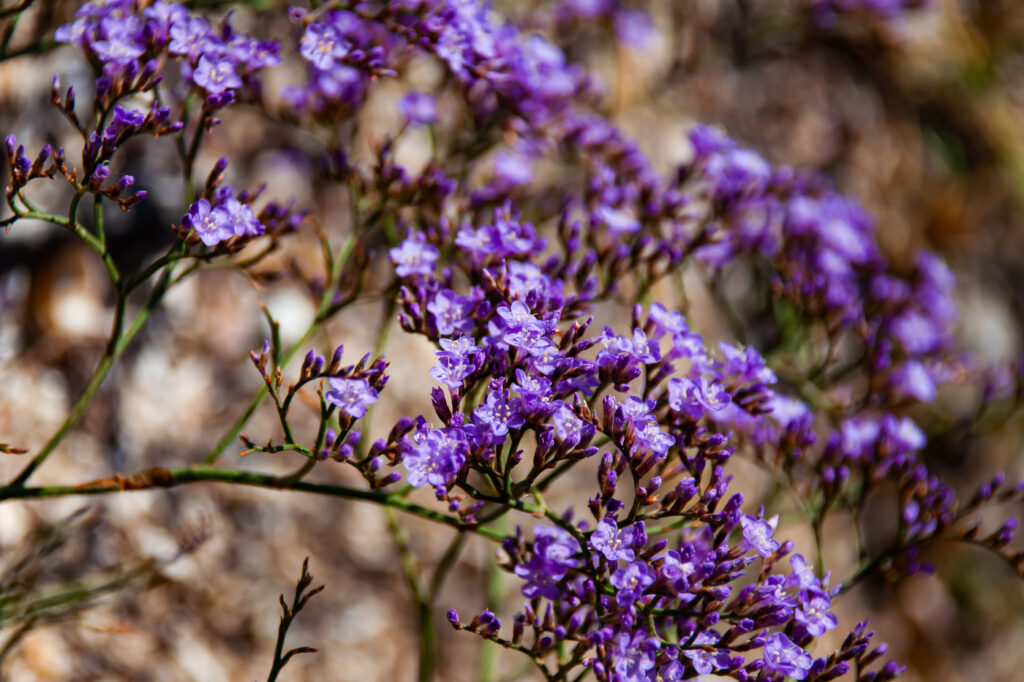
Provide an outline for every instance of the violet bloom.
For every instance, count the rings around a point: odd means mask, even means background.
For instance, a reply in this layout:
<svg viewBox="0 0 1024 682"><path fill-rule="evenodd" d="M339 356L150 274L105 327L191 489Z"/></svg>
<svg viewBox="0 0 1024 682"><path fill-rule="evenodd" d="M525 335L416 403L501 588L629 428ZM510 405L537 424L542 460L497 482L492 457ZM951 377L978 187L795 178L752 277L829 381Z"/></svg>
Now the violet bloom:
<svg viewBox="0 0 1024 682"><path fill-rule="evenodd" d="M220 242L231 238L235 233L223 212L216 210L212 210L209 201L205 199L200 199L190 206L189 211L182 219L182 224L186 227L193 229L205 245L212 246Z"/></svg>
<svg viewBox="0 0 1024 682"><path fill-rule="evenodd" d="M240 202L234 198L228 198L221 206L213 211L221 212L224 220L230 225L235 235L242 236L256 236L264 234L265 228L258 220L248 205Z"/></svg>
<svg viewBox="0 0 1024 682"><path fill-rule="evenodd" d="M474 421L488 429L493 437L492 442L496 444L502 442L510 430L522 427L525 423L525 419L519 410L522 402L519 398L509 401L508 392L494 390L489 393L484 403L476 408L473 413Z"/></svg>
<svg viewBox="0 0 1024 682"><path fill-rule="evenodd" d="M731 401L731 395L716 381L711 381L702 376L695 381L689 378L674 378L670 380L668 385L669 395L669 403L673 410L684 413L695 420L699 419L707 412L717 412L725 408Z"/></svg>
<svg viewBox="0 0 1024 682"><path fill-rule="evenodd" d="M775 373L767 367L763 359L755 349L749 346L745 347L722 342L719 347L726 359L722 372L724 376L735 377L744 382L771 384L777 381Z"/></svg>
<svg viewBox="0 0 1024 682"><path fill-rule="evenodd" d="M638 535L643 533L644 527L642 522L638 522L639 530L634 526L628 526L620 529L614 518L606 517L598 523L596 529L590 537L590 544L593 549L604 555L607 560L613 562L620 560L632 562L636 556L632 548L636 541Z"/></svg>
<svg viewBox="0 0 1024 682"><path fill-rule="evenodd" d="M516 369L516 382L512 384L511 388L519 393L522 398L522 410L524 414L537 414L547 416L554 412L560 404L558 401L552 401L550 397L552 388L551 381L545 377L528 374L523 369Z"/></svg>
<svg viewBox="0 0 1024 682"><path fill-rule="evenodd" d="M943 330L938 327L933 320L917 312L911 311L895 319L891 325L892 334L900 343L906 352L911 355L927 354L937 349L944 340Z"/></svg>
<svg viewBox="0 0 1024 682"><path fill-rule="evenodd" d="M440 254L436 247L427 243L422 233L417 233L402 242L400 246L390 249L389 253L391 261L396 267L396 274L400 277L408 277L412 275L418 275L429 276L433 273L435 264Z"/></svg>
<svg viewBox="0 0 1024 682"><path fill-rule="evenodd" d="M672 587L677 596L689 588L689 579L696 571L693 561L685 559L683 553L675 550L669 550L664 556L660 571L661 575Z"/></svg>
<svg viewBox="0 0 1024 682"><path fill-rule="evenodd" d="M421 487L428 484L436 488L449 486L454 480L465 462L469 449L464 433L459 428L444 428L430 431L420 436L418 441L403 457L402 462L409 471L407 482L414 487Z"/></svg>
<svg viewBox="0 0 1024 682"><path fill-rule="evenodd" d="M171 38L168 48L172 54L183 55L196 59L205 53L209 53L214 39L209 25L204 19L197 17L191 17L186 19L182 18L173 22L168 33Z"/></svg>
<svg viewBox="0 0 1024 682"><path fill-rule="evenodd" d="M815 637L819 637L829 630L836 628L838 624L837 617L830 611L831 605L831 599L824 593L817 590L804 590L800 596L800 605L795 614L796 621L800 623L809 634Z"/></svg>
<svg viewBox="0 0 1024 682"><path fill-rule="evenodd" d="M162 0L158 0L142 12L148 20L147 25L153 32L154 39L163 45L169 40L171 27L176 23L188 21L188 14L186 8L182 4L175 2L166 2Z"/></svg>
<svg viewBox="0 0 1024 682"><path fill-rule="evenodd" d="M802 680L806 678L807 674L813 663L813 658L805 651L794 643L783 633L773 633L766 638L763 655L765 669L770 673L777 673L795 680Z"/></svg>
<svg viewBox="0 0 1024 682"><path fill-rule="evenodd" d="M656 422L647 422L635 425L636 442L634 446L633 453L648 451L656 453L659 455L666 455L671 447L676 443L676 439L671 435L662 430Z"/></svg>
<svg viewBox="0 0 1024 682"><path fill-rule="evenodd" d="M748 514L741 518L740 522L744 539L748 545L764 558L771 556L780 547L780 543L773 537L774 529L769 522Z"/></svg>
<svg viewBox="0 0 1024 682"><path fill-rule="evenodd" d="M660 338L666 334L673 335L686 333L690 331L683 315L677 311L670 311L661 302L655 302L650 307L648 313L648 318L655 326L653 334L653 338Z"/></svg>
<svg viewBox="0 0 1024 682"><path fill-rule="evenodd" d="M474 345L473 340L468 337L461 337L455 340L444 338L439 340L442 350L435 352L440 362L429 370L431 377L449 387L453 391L459 389L465 379L475 372L478 366L479 355L484 350Z"/></svg>
<svg viewBox="0 0 1024 682"><path fill-rule="evenodd" d="M455 244L469 254L475 264L482 264L490 259L500 256L499 250L500 246L500 236L494 226L486 225L476 229L467 224L461 226L455 240Z"/></svg>
<svg viewBox="0 0 1024 682"><path fill-rule="evenodd" d="M219 94L228 90L241 87L242 83L241 78L235 73L236 63L233 59L225 58L213 58L203 54L192 76L194 82L211 94Z"/></svg>
<svg viewBox="0 0 1024 682"><path fill-rule="evenodd" d="M351 45L334 26L322 24L312 24L307 27L301 41L300 54L320 70L328 70L338 61L348 55Z"/></svg>
<svg viewBox="0 0 1024 682"><path fill-rule="evenodd" d="M113 37L107 40L95 41L91 46L97 57L104 63L122 66L126 65L141 57L144 52L144 47L136 43L132 35Z"/></svg>
<svg viewBox="0 0 1024 682"><path fill-rule="evenodd" d="M537 319L530 312L528 307L520 301L514 301L510 307L500 306L495 310L505 323L502 339L505 343L529 351L535 348L539 351L543 351L551 343L548 337L554 329L554 323Z"/></svg>
<svg viewBox="0 0 1024 682"><path fill-rule="evenodd" d="M598 364L604 366L615 361L616 357L624 355L637 363L646 364L653 364L661 360L660 346L656 340L649 340L641 328L635 328L632 338L625 336L617 336L610 327L605 327L600 340L605 349L598 354L597 359Z"/></svg>
<svg viewBox="0 0 1024 682"><path fill-rule="evenodd" d="M728 650L720 650L714 653L703 648L689 648L682 651L683 655L690 659L696 672L700 675L707 675L718 669L730 666L731 660ZM694 639L692 643L693 647L710 647L717 644L721 638L719 634L711 630L702 630Z"/></svg>
<svg viewBox="0 0 1024 682"><path fill-rule="evenodd" d="M263 68L276 66L280 64L281 60L278 54L279 44L275 41L262 41L252 38L239 38L232 42L231 49L231 54L238 62L244 66L243 70L247 72Z"/></svg>
<svg viewBox="0 0 1024 682"><path fill-rule="evenodd" d="M808 566L804 557L800 554L794 553L790 558L790 563L792 571L786 583L787 588L792 587L798 587L802 590L820 590L821 586L820 582L813 570Z"/></svg>
<svg viewBox="0 0 1024 682"><path fill-rule="evenodd" d="M439 335L448 336L458 331L467 334L471 333L475 325L474 321L469 317L477 303L473 299L462 296L449 289L445 289L437 293L433 300L426 305L427 310L432 313Z"/></svg>
<svg viewBox="0 0 1024 682"><path fill-rule="evenodd" d="M562 363L565 357L555 344L545 338L541 338L534 344L528 347L527 349L531 356L531 364L532 368L544 375L551 375Z"/></svg>
<svg viewBox="0 0 1024 682"><path fill-rule="evenodd" d="M402 96L398 104L399 110L410 124L429 124L435 122L437 117L435 98L427 93L416 91L411 91Z"/></svg>
<svg viewBox="0 0 1024 682"><path fill-rule="evenodd" d="M926 366L918 360L911 360L894 369L891 375L891 382L894 389L900 394L914 398L922 402L929 403L935 399L936 393L936 384Z"/></svg>
<svg viewBox="0 0 1024 682"><path fill-rule="evenodd" d="M868 416L856 416L842 422L839 434L839 446L842 454L851 458L867 458L873 453L880 435L880 424L876 418Z"/></svg>
<svg viewBox="0 0 1024 682"><path fill-rule="evenodd" d="M627 632L620 632L614 641L614 648L611 655L615 675L612 679L624 682L646 682L657 677L652 677L652 671L655 667L659 644L657 639L649 638L643 631L637 631L632 636ZM663 671L657 670L658 675Z"/></svg>
<svg viewBox="0 0 1024 682"><path fill-rule="evenodd" d="M335 405L352 418L362 418L366 413L369 406L377 402L379 393L364 380L360 379L348 379L336 377L330 377L328 382L331 389L324 396L327 401Z"/></svg>
<svg viewBox="0 0 1024 682"><path fill-rule="evenodd" d="M116 127L120 129L131 127L139 127L145 122L146 114L142 112L125 108L118 104L114 106L112 123Z"/></svg>
<svg viewBox="0 0 1024 682"><path fill-rule="evenodd" d="M624 607L631 605L642 596L643 592L655 582L656 574L645 561L635 561L627 566L620 568L611 576L610 581L613 586L617 588L616 601L619 606Z"/></svg>
<svg viewBox="0 0 1024 682"><path fill-rule="evenodd" d="M592 221L596 224L603 224L611 238L618 239L627 234L633 234L640 230L640 223L631 215L621 210L612 208L605 205L601 205L592 212Z"/></svg>
<svg viewBox="0 0 1024 682"><path fill-rule="evenodd" d="M578 445L582 437L583 429L583 423L576 415L574 411L567 406L563 405L554 412L553 419L556 438L563 446L570 449Z"/></svg>
<svg viewBox="0 0 1024 682"><path fill-rule="evenodd" d="M575 557L580 551L579 543L566 530L538 525L535 529L535 539L532 547L533 555L527 563L518 565L514 569L517 576L527 581L521 589L523 595L530 599L541 597L553 600L558 598L561 594L560 582L569 570L578 566L580 562Z"/></svg>
<svg viewBox="0 0 1024 682"><path fill-rule="evenodd" d="M494 168L496 184L504 188L520 186L528 183L533 179L532 160L529 156L518 152L502 150L494 156Z"/></svg>

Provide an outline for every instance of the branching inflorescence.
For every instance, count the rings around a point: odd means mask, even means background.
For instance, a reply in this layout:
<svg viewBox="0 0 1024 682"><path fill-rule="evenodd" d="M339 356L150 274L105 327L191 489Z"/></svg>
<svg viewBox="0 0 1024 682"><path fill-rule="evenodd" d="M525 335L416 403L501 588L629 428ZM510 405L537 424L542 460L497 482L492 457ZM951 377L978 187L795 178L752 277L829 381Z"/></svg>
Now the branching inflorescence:
<svg viewBox="0 0 1024 682"><path fill-rule="evenodd" d="M80 163L48 145L34 154L7 137L9 229L30 218L56 224L83 239L103 262L116 296L114 327L95 373L61 429L0 492L0 500L151 489L207 481L319 493L383 504L496 542L499 566L519 579L525 604L505 622L489 609L467 619L449 611L450 625L529 656L548 680L681 680L711 674L745 680L893 679L902 669L893 661L869 667L886 652L860 622L831 654L811 653L814 640L839 627L832 600L874 570L896 577L929 569L921 552L937 541L961 540L986 546L1024 570L1024 555L1009 549L1014 522L983 538L970 518L982 504L1021 498L1022 489L997 476L966 502L930 471L920 454L928 439L905 409L934 399L938 386L951 381L983 380L988 402L1020 400L1021 371L978 366L956 349L952 274L935 255L922 251L910 270L896 269L880 253L871 216L820 177L775 165L709 127L690 131L693 158L665 176L599 109L597 82L541 35L523 32L474 0L335 2L288 10L293 31L281 44L236 33L230 22L172 3L88 2L55 39L76 46L97 74L88 106L54 78L53 101L83 140ZM322 231L324 274L307 282L318 308L309 331L289 348L275 334L252 358L265 386L201 466L149 470L76 485L31 487L28 480L74 426L109 371L171 287L209 264L251 270L310 223L292 205L260 201L262 189L238 190L225 183L226 159L197 183L198 152L229 110L244 107L315 134L320 175L348 194L354 217L344 243ZM367 424L374 406L393 390L384 357L370 354L345 367L340 346L329 359L308 348L315 331L361 295L379 298L406 333L423 336L436 346L430 415L410 415L381 430ZM127 140L141 136L174 137L185 183L168 253L129 273L115 262L104 231L104 207L133 210L147 194L111 170ZM352 149L353 121L377 81L401 78L415 60L433 60L446 74L438 93L410 89L397 105L407 128L431 127L434 147L423 169L412 173L396 161L395 139L377 140L368 159ZM899 498L898 528L883 553L862 553L859 571L837 578L826 573L821 550L823 521L834 512L860 516L888 494ZM778 517L732 487L732 458L754 459L791 493L816 535L818 555L806 558L782 535ZM707 345L681 287L683 269L702 274L736 341ZM295 473L281 476L216 467L221 454L239 434L247 452L301 458ZM612 17L624 37L639 39L646 20L610 1L600 12L566 2L559 17ZM266 397L275 404L280 436L260 445L240 432ZM29 186L46 181L70 185L68 210L50 214L28 198ZM566 475L590 484L576 508L552 508L544 494ZM721 283L737 269L750 272L763 301L732 301ZM305 480L320 466L352 466L366 487L348 487ZM291 59L305 74L274 97L264 92L262 76ZM303 391L319 405L315 430L298 429L292 417ZM463 126L445 139L433 129L441 114L457 107ZM598 329L594 318L625 303L631 323ZM308 350L294 381L286 381L288 360ZM567 168L555 182L535 171L543 163ZM409 500L419 487L432 490L437 502ZM495 524L506 514L518 519L511 534ZM95 207L90 220L79 217L85 199ZM852 3L818 3L845 12Z"/></svg>

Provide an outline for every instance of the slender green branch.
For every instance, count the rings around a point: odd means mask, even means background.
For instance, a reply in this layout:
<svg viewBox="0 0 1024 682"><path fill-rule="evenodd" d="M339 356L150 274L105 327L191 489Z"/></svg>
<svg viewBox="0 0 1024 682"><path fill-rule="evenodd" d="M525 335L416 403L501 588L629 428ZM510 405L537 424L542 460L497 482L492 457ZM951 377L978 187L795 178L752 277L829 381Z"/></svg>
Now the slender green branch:
<svg viewBox="0 0 1024 682"><path fill-rule="evenodd" d="M11 484L0 489L0 502L12 499L31 499L85 495L96 495L127 491L149 490L157 488L170 488L193 483L214 482L309 493L370 502L394 508L463 531L468 531L497 542L503 541L505 535L493 529L464 522L458 518L411 502L401 495L377 490L366 490L331 484L299 480L290 482L286 478L256 472L217 469L198 466L179 469L151 469L132 475L120 475L72 486L64 485L29 487Z"/></svg>
<svg viewBox="0 0 1024 682"><path fill-rule="evenodd" d="M487 575L486 594L487 608L497 611L502 601L504 586L503 574L493 554L489 559ZM497 670L497 663L498 643L485 640L482 645L480 661L479 678L480 682L493 682ZM505 523L499 522L499 528L504 529Z"/></svg>
<svg viewBox="0 0 1024 682"><path fill-rule="evenodd" d="M388 523L388 528L399 554L400 566L404 577L410 589L416 607L418 618L419 646L418 682L429 682L433 677L435 665L435 629L433 620L431 595L425 590L420 580L418 563L409 543L408 532L400 525L391 508L385 508L384 513Z"/></svg>

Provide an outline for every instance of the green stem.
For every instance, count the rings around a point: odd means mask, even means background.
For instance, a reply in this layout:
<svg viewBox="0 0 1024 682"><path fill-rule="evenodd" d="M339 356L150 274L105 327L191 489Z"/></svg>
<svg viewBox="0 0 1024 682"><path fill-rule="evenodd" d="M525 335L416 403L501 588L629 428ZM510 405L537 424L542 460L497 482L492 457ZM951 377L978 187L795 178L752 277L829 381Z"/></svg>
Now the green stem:
<svg viewBox="0 0 1024 682"><path fill-rule="evenodd" d="M104 353L89 382L63 423L31 461L10 483L9 487L23 488L28 479L43 463L62 441L69 431L75 426L116 360L116 356L108 351Z"/></svg>
<svg viewBox="0 0 1024 682"><path fill-rule="evenodd" d="M385 508L384 513L388 523L389 530L398 551L402 573L409 587L416 606L418 617L419 649L418 682L429 682L433 677L435 665L435 632L432 611L432 598L424 589L421 583L417 560L409 544L408 532L400 525L391 508Z"/></svg>
<svg viewBox="0 0 1024 682"><path fill-rule="evenodd" d="M494 556L491 556L488 564L486 601L488 608L496 611L500 607L504 589L503 575ZM497 656L500 646L494 642L484 640L481 651L479 678L480 682L493 682L497 668ZM505 523L503 518L498 525L498 530L505 530Z"/></svg>
<svg viewBox="0 0 1024 682"><path fill-rule="evenodd" d="M463 531L469 531L496 542L502 541L506 535L493 529L463 522L458 518L411 502L398 494L301 480L290 482L286 478L255 472L217 469L199 466L176 469L152 469L128 476L121 475L73 486L62 485L31 487L11 484L0 489L0 502L11 499L31 499L101 494L175 487L192 483L213 482L309 493L370 502L397 509Z"/></svg>

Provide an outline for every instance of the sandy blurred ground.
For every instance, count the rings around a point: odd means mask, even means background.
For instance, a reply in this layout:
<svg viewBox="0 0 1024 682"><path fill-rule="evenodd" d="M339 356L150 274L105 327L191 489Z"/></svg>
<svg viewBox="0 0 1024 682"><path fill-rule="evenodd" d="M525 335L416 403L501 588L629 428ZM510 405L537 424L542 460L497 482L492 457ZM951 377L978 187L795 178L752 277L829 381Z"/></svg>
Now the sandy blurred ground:
<svg viewBox="0 0 1024 682"><path fill-rule="evenodd" d="M685 131L695 120L717 124L776 163L821 169L877 215L882 248L899 264L921 245L941 252L959 276L964 344L984 357L997 360L1020 352L1024 299L1024 95L1024 6L1011 2L958 3L938 0L901 30L853 24L824 35L785 19L794 2L648 2L658 31L653 46L642 54L618 48L594 26L559 37L573 59L587 63L606 84L613 116L665 170L686 157ZM93 585L109 572L174 555L181 536L200 529L210 538L197 549L62 622L30 631L7 657L4 670L11 680L249 680L266 678L278 624L277 594L290 593L304 556L310 556L313 576L328 587L294 623L288 645L316 645L321 653L293 659L282 680L412 680L416 665L415 613L381 509L352 502L211 485L89 499L7 503L0 506L0 565L31 534L85 506L89 512L66 544L43 563L35 576L43 590L77 581ZM261 385L246 356L267 334L258 306L264 301L281 323L284 340L298 338L314 310L305 293L294 284L257 285L236 272L203 272L175 290L112 375L78 426L33 481L39 484L78 482L119 472L198 462ZM0 250L0 441L35 449L58 427L101 352L113 310L102 270L89 251L47 227L23 225L1 238ZM838 603L843 624L869 617L895 657L910 666L903 680L1017 680L1024 656L1024 588L1005 565L978 550L934 554L941 577L912 579L897 587L869 581ZM286 133L241 110L217 131L198 164L206 168L221 154L235 160L228 177L238 187L269 181L274 198L293 196L319 216L334 239L345 235L347 210L336 189L304 180L308 168L275 150ZM88 89L88 72L71 50L0 63L0 131L16 133L29 149L51 141L74 145L46 103L52 72ZM144 262L168 242L165 226L174 219L180 187L172 148L164 140L128 164L156 201L111 222L120 259ZM452 606L469 615L484 608L491 545L471 538L438 601L439 681L475 680L480 650L476 638L447 629L442 612ZM393 378L374 417L377 430L426 409L432 351L424 341L395 331L386 346ZM967 489L995 468L1021 471L1020 434L993 433L933 444L928 453L947 480ZM351 362L372 349L383 311L370 301L345 310L314 342L321 353L344 341ZM450 540L448 530L402 517L423 567L431 568ZM855 559L847 526L836 518L825 557L839 576L848 575ZM275 435L275 417L264 405L246 430L256 441ZM291 471L298 463L284 456L252 455L243 463L273 472ZM394 125L393 97L382 96L363 113L365 120ZM710 307L697 302L695 325L715 337L723 328ZM766 489L754 466L736 463L737 489ZM517 679L524 661L500 651L500 679ZM356 483L349 472L325 463L314 475L323 480ZM519 600L515 579L503 579L506 618ZM296 240L292 250L299 262L313 262L312 243ZM811 535L795 525L784 533L808 552ZM23 464L14 456L0 458L0 475L10 478ZM552 492L553 503L571 500L574 480ZM40 7L56 17L70 9L59 2ZM63 198L42 192L38 202L59 207ZM955 414L956 400L937 408Z"/></svg>

